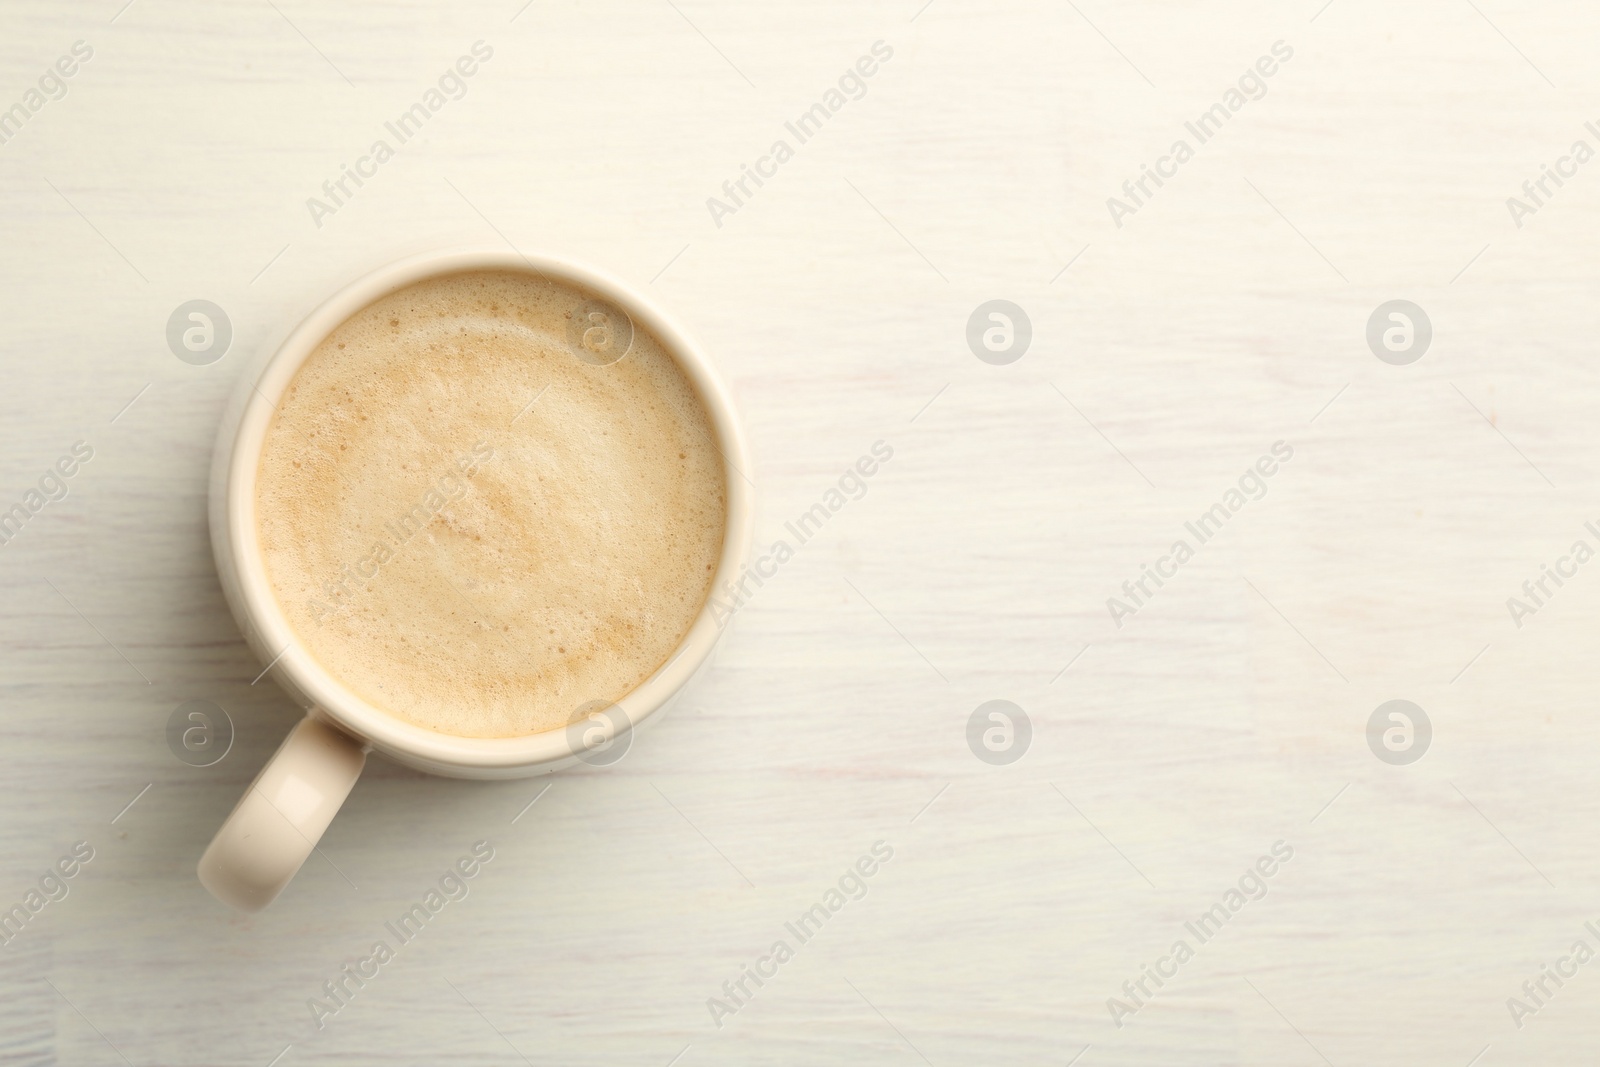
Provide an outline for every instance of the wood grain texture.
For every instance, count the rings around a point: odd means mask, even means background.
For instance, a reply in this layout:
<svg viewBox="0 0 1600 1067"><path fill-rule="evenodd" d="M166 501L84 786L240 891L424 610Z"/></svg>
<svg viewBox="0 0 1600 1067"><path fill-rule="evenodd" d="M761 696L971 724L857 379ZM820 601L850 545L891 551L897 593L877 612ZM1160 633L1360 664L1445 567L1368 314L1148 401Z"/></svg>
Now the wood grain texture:
<svg viewBox="0 0 1600 1067"><path fill-rule="evenodd" d="M0 107L16 100L79 39L95 54L0 150L0 508L10 508L76 440L95 455L0 553L0 903L17 901L79 840L96 856L0 953L0 1060L30 1064L582 1063L587 1064L1560 1064L1581 1062L1600 1033L1600 964L1582 968L1517 1027L1506 1002L1600 923L1592 620L1600 602L1600 563L1585 565L1517 627L1505 603L1600 522L1594 237L1600 217L1600 162L1581 166L1518 228L1505 203L1600 120L1595 8L1574 2L1007 2L735 4L712 1L318 5L117 0L68 7L27 0L0 11ZM743 609L712 673L616 767L495 785L432 779L376 758L310 865L267 913L231 916L198 887L193 867L211 833L298 714L249 656L221 599L207 541L204 494L215 425L243 362L344 281L407 250L465 240L586 259L649 289L704 341L735 388L758 456L759 541L773 541L879 439L895 456ZM319 1030L307 1003L480 838L496 849L481 875ZM495 51L465 88L319 228L305 205L479 39ZM1280 440L1294 457L1120 629L1105 605ZM1280 839L1295 856L1120 1029L1106 1006ZM894 57L720 227L705 206L881 39ZM720 1028L706 1006L879 840L895 855ZM1119 228L1106 206L1280 40L1294 55ZM222 704L238 730L226 759L195 770L168 753L167 716L191 698ZM198 368L167 351L167 316L197 296L221 304L235 329L227 357ZM1396 697L1425 708L1435 735L1422 761L1389 767L1367 748L1368 716ZM1393 298L1422 305L1435 335L1418 363L1391 367L1366 347L1367 316ZM967 349L967 316L994 297L1025 308L1034 340L1019 362L991 367ZM967 748L968 717L991 698L1025 708L1034 736L1019 763L990 767Z"/></svg>

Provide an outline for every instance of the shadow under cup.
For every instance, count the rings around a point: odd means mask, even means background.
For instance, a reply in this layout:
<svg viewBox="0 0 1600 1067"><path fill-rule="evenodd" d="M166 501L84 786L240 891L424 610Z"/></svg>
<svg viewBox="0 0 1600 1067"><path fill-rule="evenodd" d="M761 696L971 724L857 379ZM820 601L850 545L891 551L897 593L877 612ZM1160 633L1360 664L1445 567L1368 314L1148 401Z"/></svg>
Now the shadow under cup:
<svg viewBox="0 0 1600 1067"><path fill-rule="evenodd" d="M752 504L748 449L727 391L700 347L645 296L601 272L550 257L526 257L511 252L466 250L428 254L398 262L354 283L310 314L273 353L245 375L219 435L211 488L212 541L225 596L252 649L283 688L310 713L248 790L201 862L202 880L218 897L242 907L262 907L288 882L352 786L366 751L375 748L399 762L434 773L471 779L520 777L549 772L586 757L599 764L618 758L634 728L667 707L708 663L726 618L713 611L714 594L703 601L681 641L647 677L620 698L579 702L564 726L519 736L471 737L430 730L366 701L309 651L275 594L264 560L256 512L262 450L277 408L302 366L328 336L372 304L420 282L482 272L535 278L572 296L563 331L567 353L590 369L616 365L642 340L660 345L698 401L721 467L724 507L720 550L715 553L708 593L734 585L744 570L751 536ZM252 820L251 834L278 842L265 859L236 838ZM269 834L258 824L285 823Z"/></svg>

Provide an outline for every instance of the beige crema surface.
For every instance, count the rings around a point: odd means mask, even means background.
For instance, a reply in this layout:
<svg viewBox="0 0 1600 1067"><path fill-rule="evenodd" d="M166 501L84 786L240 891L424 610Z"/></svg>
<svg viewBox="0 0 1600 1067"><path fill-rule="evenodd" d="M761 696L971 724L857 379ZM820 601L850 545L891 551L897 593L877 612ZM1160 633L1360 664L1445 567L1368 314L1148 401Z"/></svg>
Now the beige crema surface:
<svg viewBox="0 0 1600 1067"><path fill-rule="evenodd" d="M606 367L579 360L568 343L570 319L590 297L579 290L514 272L476 272L426 281L381 299L342 324L311 354L282 398L266 438L256 485L257 527L272 588L291 624L327 671L364 700L402 719L449 735L515 737L564 726L590 700L616 700L641 683L675 651L709 594L724 535L726 485L711 425L692 387L659 343L638 326L627 356Z"/></svg>

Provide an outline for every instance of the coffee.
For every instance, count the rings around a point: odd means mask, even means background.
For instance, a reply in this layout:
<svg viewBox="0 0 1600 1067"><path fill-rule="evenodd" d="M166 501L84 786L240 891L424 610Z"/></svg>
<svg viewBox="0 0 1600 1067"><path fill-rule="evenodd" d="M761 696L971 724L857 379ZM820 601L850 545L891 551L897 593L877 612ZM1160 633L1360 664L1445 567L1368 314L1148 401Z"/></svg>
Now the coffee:
<svg viewBox="0 0 1600 1067"><path fill-rule="evenodd" d="M280 399L262 449L254 501L259 542L274 595L302 644L328 673L365 702L427 729L467 737L513 737L559 728L595 701L615 701L645 680L673 654L705 604L723 544L727 489L713 424L677 362L645 327L577 287L517 272L483 271L433 277L380 299L341 324L307 358Z"/></svg>

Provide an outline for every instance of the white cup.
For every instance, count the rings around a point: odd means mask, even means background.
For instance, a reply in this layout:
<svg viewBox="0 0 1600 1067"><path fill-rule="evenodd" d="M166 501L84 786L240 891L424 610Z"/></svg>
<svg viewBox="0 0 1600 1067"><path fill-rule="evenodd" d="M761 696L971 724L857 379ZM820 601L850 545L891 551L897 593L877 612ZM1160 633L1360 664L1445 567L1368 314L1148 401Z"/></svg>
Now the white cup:
<svg viewBox="0 0 1600 1067"><path fill-rule="evenodd" d="M557 770L666 709L708 662L722 631L707 602L679 647L663 666L585 729L559 729L520 737L483 739L442 734L404 721L363 701L323 668L288 622L271 589L260 551L256 518L256 479L263 442L277 401L302 363L325 337L357 311L389 293L434 276L470 270L498 270L534 274L590 292L629 315L673 356L704 405L725 461L727 526L712 589L737 580L745 565L753 521L748 449L729 395L702 349L644 295L614 278L565 260L498 250L461 250L421 254L396 262L355 282L313 311L270 356L243 375L218 437L210 487L211 539L225 597L249 645L283 688L308 712L267 763L223 824L198 864L199 881L218 899L247 911L260 910L282 891L309 855L359 777L368 751L375 749L399 762L443 776L486 779L524 777Z"/></svg>

